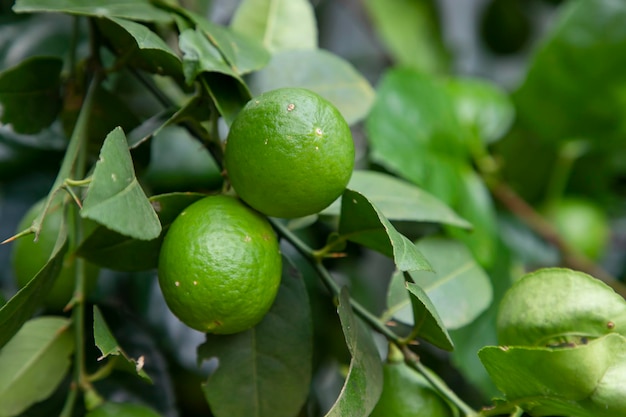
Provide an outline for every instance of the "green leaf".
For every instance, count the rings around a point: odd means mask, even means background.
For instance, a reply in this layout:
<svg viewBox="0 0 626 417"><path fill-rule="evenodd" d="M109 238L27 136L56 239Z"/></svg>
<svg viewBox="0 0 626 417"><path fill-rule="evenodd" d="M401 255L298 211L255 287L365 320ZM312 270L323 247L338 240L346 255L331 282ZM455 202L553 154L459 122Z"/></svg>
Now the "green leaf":
<svg viewBox="0 0 626 417"><path fill-rule="evenodd" d="M626 108L626 73L622 70L626 65L626 33L623 29L626 19L626 3L612 0L584 1L569 2L561 9L551 31L535 54L523 85L514 95L520 123L524 128L539 136L544 141L552 144L581 137L589 139L598 146L605 146L612 142L621 147L623 143L622 139L626 129L622 119Z"/></svg>
<svg viewBox="0 0 626 417"><path fill-rule="evenodd" d="M397 231L378 209L360 193L350 190L346 190L343 195L339 228L339 234L342 238L370 248L392 258L397 268L402 271L419 270L430 270L431 268L428 262L411 241Z"/></svg>
<svg viewBox="0 0 626 417"><path fill-rule="evenodd" d="M16 132L31 134L36 133L48 126L54 121L61 108L60 89L60 75L63 63L61 59L48 57L34 57L25 60L16 66L0 73L0 122L11 125Z"/></svg>
<svg viewBox="0 0 626 417"><path fill-rule="evenodd" d="M172 223L181 211L189 205L205 196L204 194L194 193L173 193L150 197L150 203L159 217L162 228L159 238L148 241L131 238L111 230L103 226L98 227L80 246L77 250L77 254L92 263L110 269L122 271L142 271L156 268L158 264L158 255L163 238Z"/></svg>
<svg viewBox="0 0 626 417"><path fill-rule="evenodd" d="M118 56L126 60L131 65L144 70L162 75L182 76L182 66L180 58L175 53L159 36L144 25L125 19L111 17L99 21L99 27L103 34L108 40Z"/></svg>
<svg viewBox="0 0 626 417"><path fill-rule="evenodd" d="M17 0L13 8L13 12L20 13L47 12L56 12L97 17L117 17L140 21L160 23L170 23L172 19L169 13L156 7L147 0L57 0L53 1L33 0Z"/></svg>
<svg viewBox="0 0 626 417"><path fill-rule="evenodd" d="M97 359L101 360L112 355L120 358L123 361L122 368L132 370L143 379L148 382L153 382L143 369L144 358L142 356L137 360L128 357L126 353L119 346L117 341L111 332L99 308L94 305L93 312L93 327L95 344L103 355Z"/></svg>
<svg viewBox="0 0 626 417"><path fill-rule="evenodd" d="M387 219L394 221L407 221L440 223L465 228L472 228L470 224L459 216L445 204L435 197L412 184L387 174L373 171L357 170L353 173L347 188L359 192L378 208ZM335 216L340 215L341 205L341 199L338 199L320 214Z"/></svg>
<svg viewBox="0 0 626 417"><path fill-rule="evenodd" d="M439 313L444 326L449 329L455 329L469 324L491 304L492 296L491 284L488 276L472 256L468 249L461 243L452 239L437 237L428 237L419 241L416 246L430 263L434 271L410 271L409 273L415 284L419 285L426 293ZM383 315L383 322L392 318L410 325L414 324L410 301L408 295L404 289L404 278L402 272L396 272L391 280L388 297L388 309Z"/></svg>
<svg viewBox="0 0 626 417"><path fill-rule="evenodd" d="M60 236L54 249L48 261L36 275L23 287L5 304L0 309L0 349L15 335L26 321L30 319L40 305L49 293L62 268L64 257L68 249L67 234L63 231Z"/></svg>
<svg viewBox="0 0 626 417"><path fill-rule="evenodd" d="M240 3L232 19L231 28L235 31L256 39L261 39L266 49L272 53L296 49L317 49L317 25L312 5L308 0L245 0Z"/></svg>
<svg viewBox="0 0 626 417"><path fill-rule="evenodd" d="M476 135L486 144L490 144L502 138L507 132L511 126L515 115L515 109L511 100L506 92L496 84L479 79L461 78L451 78L445 85L453 101L459 121L469 131Z"/></svg>
<svg viewBox="0 0 626 417"><path fill-rule="evenodd" d="M119 233L142 240L149 240L157 238L162 230L158 218L135 176L133 165L125 136L121 128L116 128L106 138L100 153L81 213L82 217L91 219Z"/></svg>
<svg viewBox="0 0 626 417"><path fill-rule="evenodd" d="M459 123L454 106L443 84L436 79L409 69L396 69L387 72L378 86L376 101L366 121L366 128L371 148L371 159L391 171L415 183L455 208L461 181L461 173L469 167L466 132Z"/></svg>
<svg viewBox="0 0 626 417"><path fill-rule="evenodd" d="M203 388L206 397L216 417L246 417L253 416L290 417L296 415L302 407L308 395L312 369L312 324L307 293L301 276L288 260L284 259L283 276L277 297L269 312L258 325L247 331L231 335L207 335L207 341L198 348L199 359L218 358L219 366L210 376Z"/></svg>
<svg viewBox="0 0 626 417"><path fill-rule="evenodd" d="M441 37L441 33L437 24L436 8L431 1L391 0L366 0L364 5L379 35L393 59L398 66L408 67L428 73L441 73L447 70L449 58Z"/></svg>
<svg viewBox="0 0 626 417"><path fill-rule="evenodd" d="M251 74L249 81L250 88L255 96L267 91L283 87L298 87L310 89L328 100L336 106L350 125L354 124L364 118L370 109L374 100L374 92L368 81L360 74L345 60L329 52L322 50L298 50L294 51L286 51L275 54L268 65L260 71Z"/></svg>
<svg viewBox="0 0 626 417"><path fill-rule="evenodd" d="M412 306L414 329L418 331L417 335L432 343L432 344L445 350L452 351L454 346L449 334L437 310L425 291L419 285L409 282L404 284L410 295L410 299Z"/></svg>
<svg viewBox="0 0 626 417"><path fill-rule="evenodd" d="M626 401L624 401L624 383L626 379L622 371L626 358L626 340L622 335L610 334L582 345L561 348L527 347L516 346L510 347L487 346L479 351L479 357L497 386L506 396L508 402L519 406L534 416L573 415L580 417L612 417L626 414Z"/></svg>
<svg viewBox="0 0 626 417"><path fill-rule="evenodd" d="M70 366L70 357L74 349L74 340L71 322L67 319L59 317L39 317L26 323L9 343L0 350L0 403L0 416L5 417L16 416L33 404L49 397L63 380Z"/></svg>
<svg viewBox="0 0 626 417"><path fill-rule="evenodd" d="M350 297L346 288L343 287L339 296L339 304L337 310L341 323L344 335L351 357L350 367L343 387L336 401L325 417L360 416L367 416L374 408L382 391L383 383L383 370L380 357L369 330L353 313L350 303Z"/></svg>

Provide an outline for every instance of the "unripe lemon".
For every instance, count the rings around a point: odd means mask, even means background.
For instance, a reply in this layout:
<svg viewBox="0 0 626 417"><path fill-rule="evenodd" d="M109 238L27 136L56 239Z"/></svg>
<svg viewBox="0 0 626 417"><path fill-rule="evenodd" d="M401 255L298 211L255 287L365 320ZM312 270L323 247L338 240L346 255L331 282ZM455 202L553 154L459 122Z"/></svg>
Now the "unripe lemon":
<svg viewBox="0 0 626 417"><path fill-rule="evenodd" d="M63 203L57 197L52 202L47 212L37 241L34 240L34 235L28 235L15 240L12 252L12 265L17 284L20 288L26 285L48 261L56 243L64 217ZM72 298L74 292L76 271L75 256L71 249L76 245L71 243L70 251L65 255L61 271L50 291L44 301L44 305L51 310L62 310ZM29 209L19 223L17 231L21 231L30 227L35 218L39 215L44 206L45 200L41 200ZM98 269L95 265L87 263L85 268L86 290L87 295L93 291L97 283ZM67 223L68 238L72 243L74 230L73 219L69 216Z"/></svg>
<svg viewBox="0 0 626 417"><path fill-rule="evenodd" d="M280 281L282 269L282 260L276 235L267 219L235 198L222 195L205 197L187 207L170 226L161 248L158 269L160 286L167 304L172 312L184 323L190 327L205 332L224 334L236 333L252 327L262 319L274 301Z"/></svg>
<svg viewBox="0 0 626 417"><path fill-rule="evenodd" d="M231 184L240 197L253 208L269 216L288 218L300 217L316 213L330 205L344 190L350 178L354 165L354 145L349 127L342 115L331 103L309 90L298 88L283 88L261 94L247 103L235 119L230 129L225 150L225 164Z"/></svg>

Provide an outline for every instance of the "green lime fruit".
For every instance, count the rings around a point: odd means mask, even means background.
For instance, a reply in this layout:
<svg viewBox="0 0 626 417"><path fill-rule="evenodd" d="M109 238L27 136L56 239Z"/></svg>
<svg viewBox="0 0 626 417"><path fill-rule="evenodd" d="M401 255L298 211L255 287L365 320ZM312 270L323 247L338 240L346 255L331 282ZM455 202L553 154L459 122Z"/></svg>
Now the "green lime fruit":
<svg viewBox="0 0 626 417"><path fill-rule="evenodd" d="M88 413L87 413L86 417L160 417L160 415L153 409L143 405L128 403L120 403L106 402Z"/></svg>
<svg viewBox="0 0 626 417"><path fill-rule="evenodd" d="M298 88L282 88L261 94L247 103L235 119L230 129L225 150L225 165L231 184L242 200L257 210L269 216L288 218L300 217L316 213L325 208L341 195L350 179L354 165L354 145L349 126L338 110L328 101L309 90Z"/></svg>
<svg viewBox="0 0 626 417"><path fill-rule="evenodd" d="M545 216L554 226L565 241L574 249L582 253L591 259L596 260L602 255L607 245L610 233L607 216L598 206L587 200L569 197L561 200L549 206L545 211Z"/></svg>
<svg viewBox="0 0 626 417"><path fill-rule="evenodd" d="M626 301L611 288L602 282L584 273L563 268L545 268L526 275L514 283L501 300L497 317L497 331L499 343L503 345L520 346L562 346L580 344L607 334L615 332L626 336Z"/></svg>
<svg viewBox="0 0 626 417"><path fill-rule="evenodd" d="M190 327L205 332L220 334L231 334L251 328L261 320L270 308L276 296L280 282L282 269L282 260L276 235L265 217L251 209L235 198L223 195L206 197L193 203L180 213L168 230L161 248L158 267L159 283L166 302L172 312L184 323Z"/></svg>
<svg viewBox="0 0 626 417"><path fill-rule="evenodd" d="M64 217L64 208L60 198L56 198L52 202L45 216L38 239L35 242L33 234L15 240L12 252L12 265L17 285L21 288L29 282L48 261L54 249ZM73 243L74 233L74 226L73 221L69 215L66 223L70 244L70 251L65 255L60 273L44 301L44 305L50 310L59 311L63 309L71 299L74 293L76 270L76 256L71 250L77 246ZM18 232L27 229L44 208L45 200L41 200L30 208L20 221L17 230ZM86 295L92 293L96 286L99 269L94 264L86 263L85 271L86 287Z"/></svg>
<svg viewBox="0 0 626 417"><path fill-rule="evenodd" d="M449 417L453 415L451 408L445 401L430 385L425 378L403 362L388 362L383 365L384 379L382 393L370 417Z"/></svg>

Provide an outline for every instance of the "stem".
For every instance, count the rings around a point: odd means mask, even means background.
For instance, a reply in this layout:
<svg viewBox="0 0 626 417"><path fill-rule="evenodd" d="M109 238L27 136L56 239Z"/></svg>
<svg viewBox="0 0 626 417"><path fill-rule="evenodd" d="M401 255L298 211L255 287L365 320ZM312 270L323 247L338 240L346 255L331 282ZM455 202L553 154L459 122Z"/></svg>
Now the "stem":
<svg viewBox="0 0 626 417"><path fill-rule="evenodd" d="M546 200L547 205L560 200L563 195L569 179L571 171L575 161L587 150L587 144L583 141L575 141L573 142L568 142L560 148L547 188L545 202Z"/></svg>
<svg viewBox="0 0 626 417"><path fill-rule="evenodd" d="M410 350L406 345L401 347L405 359L405 363L425 377L426 380L442 395L453 404L467 416L469 417L474 416L479 416L478 412L473 409L461 399L448 387L446 383L437 376L430 370L423 365L415 353Z"/></svg>

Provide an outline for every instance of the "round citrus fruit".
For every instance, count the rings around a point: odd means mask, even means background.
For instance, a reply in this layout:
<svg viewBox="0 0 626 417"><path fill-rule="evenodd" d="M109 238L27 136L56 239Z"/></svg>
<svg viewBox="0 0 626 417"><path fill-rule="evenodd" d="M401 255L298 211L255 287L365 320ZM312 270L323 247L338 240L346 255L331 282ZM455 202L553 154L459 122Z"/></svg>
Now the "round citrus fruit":
<svg viewBox="0 0 626 417"><path fill-rule="evenodd" d="M331 103L309 90L298 88L283 88L264 93L249 101L235 119L230 129L225 150L225 165L231 184L242 200L257 210L269 216L291 218L314 214L330 205L344 190L351 176L354 165L354 145L349 127L340 113Z"/></svg>
<svg viewBox="0 0 626 417"><path fill-rule="evenodd" d="M274 301L281 278L282 261L277 238L267 219L235 198L223 195L206 197L188 206L176 219L169 228L161 248L159 259L159 283L167 304L172 312L184 323L190 327L205 332L224 334L236 333L254 326L264 317Z"/></svg>
<svg viewBox="0 0 626 417"><path fill-rule="evenodd" d="M407 416L418 417L449 417L453 415L450 407L442 398L429 384L424 377L408 366L403 362L390 362L383 365L384 379L382 393L370 417L403 417Z"/></svg>
<svg viewBox="0 0 626 417"><path fill-rule="evenodd" d="M590 201L578 198L568 197L550 205L545 211L546 217L554 226L568 244L591 259L598 259L604 251L607 245L610 232L607 217L601 209Z"/></svg>
<svg viewBox="0 0 626 417"><path fill-rule="evenodd" d="M160 415L153 409L143 405L128 403L120 403L106 402L88 413L87 413L86 417L160 417Z"/></svg>
<svg viewBox="0 0 626 417"><path fill-rule="evenodd" d="M12 252L12 265L17 284L20 288L26 285L48 261L56 243L64 217L63 205L61 198L54 198L45 216L38 239L34 241L34 235L28 235L15 240ZM44 305L51 310L62 310L72 298L74 292L76 271L75 254L71 252L71 248L76 245L72 243L74 232L73 221L69 215L67 221L68 238L70 242L70 252L65 255L62 268L60 273L44 301ZM29 228L34 220L40 213L44 206L45 200L41 200L30 208L21 220L17 228L18 232ZM86 277L86 294L92 293L97 283L98 269L94 264L86 263L85 273Z"/></svg>

